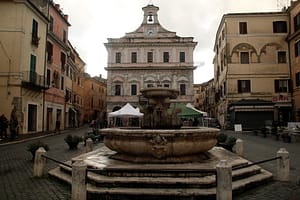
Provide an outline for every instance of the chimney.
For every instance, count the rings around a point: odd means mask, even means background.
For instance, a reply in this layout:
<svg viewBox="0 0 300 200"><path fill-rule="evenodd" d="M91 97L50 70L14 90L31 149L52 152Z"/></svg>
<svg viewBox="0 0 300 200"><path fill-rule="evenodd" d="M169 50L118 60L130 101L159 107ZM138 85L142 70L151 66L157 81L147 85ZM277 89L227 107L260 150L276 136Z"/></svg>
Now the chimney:
<svg viewBox="0 0 300 200"><path fill-rule="evenodd" d="M65 20L68 21L68 15L64 15Z"/></svg>
<svg viewBox="0 0 300 200"><path fill-rule="evenodd" d="M60 11L60 4L55 4L55 8L59 11Z"/></svg>

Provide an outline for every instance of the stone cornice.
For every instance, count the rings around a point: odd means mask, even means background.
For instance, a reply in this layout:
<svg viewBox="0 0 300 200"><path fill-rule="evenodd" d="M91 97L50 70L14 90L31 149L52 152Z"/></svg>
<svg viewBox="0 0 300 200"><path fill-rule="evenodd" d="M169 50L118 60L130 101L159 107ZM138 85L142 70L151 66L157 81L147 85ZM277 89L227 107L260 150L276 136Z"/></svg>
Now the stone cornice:
<svg viewBox="0 0 300 200"><path fill-rule="evenodd" d="M141 67L143 66L138 66L136 67L105 67L106 72L107 71L111 71L126 70L157 70L188 70L194 70L198 67L194 66L186 66L188 67L176 66L165 67L159 66L147 66Z"/></svg>
<svg viewBox="0 0 300 200"><path fill-rule="evenodd" d="M105 43L106 48L118 48L123 47L121 48L132 47L167 47L194 47L198 44L195 42L182 43L178 42L174 43L175 42L150 42L143 42L139 43Z"/></svg>

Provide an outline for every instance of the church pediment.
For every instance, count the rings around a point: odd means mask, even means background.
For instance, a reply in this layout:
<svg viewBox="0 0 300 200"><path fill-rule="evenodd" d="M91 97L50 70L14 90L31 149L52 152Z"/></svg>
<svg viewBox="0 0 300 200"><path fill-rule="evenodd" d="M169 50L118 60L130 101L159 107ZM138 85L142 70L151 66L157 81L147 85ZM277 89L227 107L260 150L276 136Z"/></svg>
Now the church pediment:
<svg viewBox="0 0 300 200"><path fill-rule="evenodd" d="M167 38L173 37L177 37L175 32L169 31L162 27L159 22L157 13L159 9L159 8L153 5L147 5L147 6L143 8L144 14L143 22L142 22L141 26L136 29L135 31L128 33L123 37L126 38L152 38L152 37L156 38L160 38L169 37Z"/></svg>

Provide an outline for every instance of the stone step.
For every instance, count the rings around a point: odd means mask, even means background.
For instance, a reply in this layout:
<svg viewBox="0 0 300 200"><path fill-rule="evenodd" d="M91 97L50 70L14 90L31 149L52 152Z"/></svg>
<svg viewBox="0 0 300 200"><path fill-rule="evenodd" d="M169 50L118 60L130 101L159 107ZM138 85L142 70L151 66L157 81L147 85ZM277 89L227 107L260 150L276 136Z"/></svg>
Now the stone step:
<svg viewBox="0 0 300 200"><path fill-rule="evenodd" d="M215 175L211 175L196 177L114 177L97 174L90 172L88 175L88 180L94 182L95 185L104 186L114 185L115 186L120 187L124 186L129 187L146 187L167 188L181 187L184 188L190 187L199 188L208 188L216 186ZM250 167L232 171L233 181L255 175L260 173L261 168L257 166L252 166Z"/></svg>
<svg viewBox="0 0 300 200"><path fill-rule="evenodd" d="M199 196L204 197L215 196L216 192L216 188L203 189L195 188L118 188L116 187L112 188L106 187L108 188L93 186L95 185L88 184L87 191L88 189L88 193L94 197L98 197L99 198L100 196L104 197L107 195L111 197L111 196L118 197L124 197L121 199L134 199L131 197L136 197L136 199L151 199L150 197L154 198L152 199L157 199L157 197L159 197L158 199L163 199L163 197L169 198L174 196L177 200L181 197L187 197L191 199L191 197Z"/></svg>
<svg viewBox="0 0 300 200"><path fill-rule="evenodd" d="M254 175L244 179L240 179L232 182L233 189L236 193L240 193L248 189L248 188L252 188L261 184L269 181L272 180L273 176L273 174L268 171L261 169L261 173Z"/></svg>
<svg viewBox="0 0 300 200"><path fill-rule="evenodd" d="M126 197L129 199L156 199L158 195L161 200L163 196L167 199L175 198L176 199L184 199L181 197L186 197L186 199L193 197L198 197L195 199L201 199L201 197L205 198L205 199L209 198L214 199L216 194L216 187L208 188L180 188L182 187L174 188L127 188L121 187L123 188L116 187L112 188L108 187L97 187L94 185L88 184L88 193L93 196L96 197L102 196L103 197L106 195L118 197ZM233 182L233 192L237 193L247 189L265 181L272 179L272 174L262 169L262 173L243 179Z"/></svg>
<svg viewBox="0 0 300 200"><path fill-rule="evenodd" d="M107 176L91 172L88 172L88 181L96 186L103 187L108 187L112 186L116 187L137 188L174 188L178 187L185 188L208 188L215 187L216 184L215 175L211 175L200 177L123 177L115 177ZM236 170L233 170L232 174L233 178L233 181L235 181L259 174L261 170L260 166L253 166ZM54 171L56 172L49 172L49 174L58 178L61 176L60 180L61 179L69 183L72 181L67 179L68 177L71 178L71 168L62 165Z"/></svg>

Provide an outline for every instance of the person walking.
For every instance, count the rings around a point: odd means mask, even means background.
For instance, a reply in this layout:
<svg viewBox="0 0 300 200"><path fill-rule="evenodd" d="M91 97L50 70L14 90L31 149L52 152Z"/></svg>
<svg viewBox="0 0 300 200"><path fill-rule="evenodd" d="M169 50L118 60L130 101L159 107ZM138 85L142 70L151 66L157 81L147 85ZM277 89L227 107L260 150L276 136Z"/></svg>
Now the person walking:
<svg viewBox="0 0 300 200"><path fill-rule="evenodd" d="M56 121L55 132L61 133L60 132L60 121L58 118Z"/></svg>
<svg viewBox="0 0 300 200"><path fill-rule="evenodd" d="M17 116L13 114L12 113L11 118L9 122L10 133L10 137L12 140L18 137L18 131L19 125L18 123Z"/></svg>
<svg viewBox="0 0 300 200"><path fill-rule="evenodd" d="M3 113L0 117L0 137L1 137L0 139L4 139L7 138L7 132L8 124L8 120Z"/></svg>

